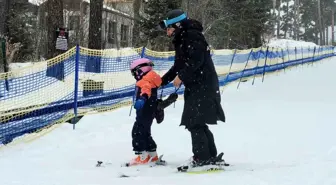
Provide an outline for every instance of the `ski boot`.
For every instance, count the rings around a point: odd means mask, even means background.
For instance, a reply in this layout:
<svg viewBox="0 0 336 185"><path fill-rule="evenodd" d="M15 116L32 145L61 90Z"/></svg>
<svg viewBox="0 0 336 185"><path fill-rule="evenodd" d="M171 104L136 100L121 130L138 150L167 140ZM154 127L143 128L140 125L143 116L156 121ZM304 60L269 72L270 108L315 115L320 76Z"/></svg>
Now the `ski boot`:
<svg viewBox="0 0 336 185"><path fill-rule="evenodd" d="M128 163L126 163L127 168L129 166L139 165L148 164L151 158L148 152L144 151L142 152L136 152L136 157L133 159Z"/></svg>
<svg viewBox="0 0 336 185"><path fill-rule="evenodd" d="M224 170L223 166L229 166L229 164L225 163L225 162L222 158L224 154L225 153L220 153L217 157L209 159L209 160L202 161L204 160L199 160L193 156L188 165L184 165L180 166L177 168L179 172L183 172L196 171L200 172L211 171L215 171Z"/></svg>

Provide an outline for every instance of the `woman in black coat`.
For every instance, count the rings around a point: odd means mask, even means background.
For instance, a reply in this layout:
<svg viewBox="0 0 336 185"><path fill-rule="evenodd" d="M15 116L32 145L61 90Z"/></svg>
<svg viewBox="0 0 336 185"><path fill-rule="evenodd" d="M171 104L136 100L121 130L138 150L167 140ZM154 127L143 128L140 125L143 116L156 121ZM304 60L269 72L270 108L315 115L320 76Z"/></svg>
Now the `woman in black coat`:
<svg viewBox="0 0 336 185"><path fill-rule="evenodd" d="M160 23L160 27L166 30L168 36L174 36L173 42L175 49L175 60L174 64L166 74L162 78L162 85L166 85L173 81L174 86L179 87L183 83L185 87L184 98L185 102L181 122L190 132L192 138L193 162L199 165L212 163L217 155L217 151L212 132L208 128L207 124L213 125L220 121L226 122L224 112L220 103L221 101L218 78L210 53L210 49L205 38L202 33L203 29L202 25L197 20L188 19L182 10L173 10L168 13L167 19Z"/></svg>

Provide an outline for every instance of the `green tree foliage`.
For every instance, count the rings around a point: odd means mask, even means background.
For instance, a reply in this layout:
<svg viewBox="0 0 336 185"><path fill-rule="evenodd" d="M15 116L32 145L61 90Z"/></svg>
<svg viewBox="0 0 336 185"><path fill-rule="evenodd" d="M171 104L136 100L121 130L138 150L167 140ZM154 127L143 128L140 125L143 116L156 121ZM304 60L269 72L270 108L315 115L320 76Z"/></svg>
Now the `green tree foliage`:
<svg viewBox="0 0 336 185"><path fill-rule="evenodd" d="M164 18L168 11L173 10L171 9L181 8L181 0L149 0L145 3L144 8L144 12L147 16L143 17L142 21L141 19L140 27L143 34L141 37L141 42L146 46L151 49L156 50L168 50L169 48L169 38L165 35L166 33L162 31L158 31L157 28L159 22Z"/></svg>
<svg viewBox="0 0 336 185"><path fill-rule="evenodd" d="M213 24L211 29L206 35L211 42L214 48L230 48L245 49L253 47L260 47L263 42L263 34L272 34L271 32L274 26L274 17L272 16L270 11L272 6L272 1L252 0L241 0L237 1L229 0L225 0L220 2L221 9L216 9L220 11L215 13L218 18L223 17L223 19L221 19L214 24Z"/></svg>
<svg viewBox="0 0 336 185"><path fill-rule="evenodd" d="M313 42L317 43L317 39L318 29L317 25L318 21L317 11L317 3L316 1L308 0L301 0L303 1L301 9L302 16L301 19L301 27L303 27L305 31L302 35L304 41Z"/></svg>
<svg viewBox="0 0 336 185"><path fill-rule="evenodd" d="M320 30L319 25L318 7L317 0L299 0L298 8L300 16L298 21L298 25L301 29L299 31L299 40L302 40L312 42L323 45L327 43L328 38L331 37L332 32L326 32L327 34L323 33L323 30L327 30L327 27L331 26L332 14L332 9L335 9L335 4L334 0L321 0L321 8L322 16L321 14L322 24L322 30ZM280 38L294 38L295 28L294 22L295 18L295 13L294 0L282 0L281 10L283 14L281 18L281 29L282 33ZM319 43L319 38L322 37L322 41L323 42Z"/></svg>
<svg viewBox="0 0 336 185"><path fill-rule="evenodd" d="M302 40L318 43L320 35L325 40L331 37L330 30L327 34L319 34L323 33L318 26L318 15L317 0L276 0L274 8L273 1L269 0L182 0L183 8L187 11L190 18L194 18L201 22L204 28L204 33L212 47L217 49L230 48L244 49L262 46L269 38L273 37ZM180 7L182 1L176 0L172 1L164 0L157 0L159 1L150 0L145 7L145 14L148 15L141 24L141 28L144 35L143 40L144 44L152 48L161 50L167 48L168 39L163 32L155 31L157 24L169 10ZM321 17L324 31L331 23L331 17L332 8L336 8L334 0L321 0ZM277 24L279 20L279 35L277 35ZM280 14L278 14L277 10L280 10Z"/></svg>
<svg viewBox="0 0 336 185"><path fill-rule="evenodd" d="M282 37L286 39L287 38L292 37L292 31L294 26L293 23L294 15L293 10L293 6L289 3L293 0L283 0L283 4L281 6L280 10L284 12L284 14L281 18L282 23L281 25L281 29L283 32L283 34L281 34Z"/></svg>
<svg viewBox="0 0 336 185"><path fill-rule="evenodd" d="M24 61L31 58L34 51L34 41L36 36L34 31L36 26L34 7L30 4L23 0L19 0L15 1L10 1L9 9L8 22L8 30L9 28L8 36L10 43L20 43L21 46L15 56L14 61Z"/></svg>

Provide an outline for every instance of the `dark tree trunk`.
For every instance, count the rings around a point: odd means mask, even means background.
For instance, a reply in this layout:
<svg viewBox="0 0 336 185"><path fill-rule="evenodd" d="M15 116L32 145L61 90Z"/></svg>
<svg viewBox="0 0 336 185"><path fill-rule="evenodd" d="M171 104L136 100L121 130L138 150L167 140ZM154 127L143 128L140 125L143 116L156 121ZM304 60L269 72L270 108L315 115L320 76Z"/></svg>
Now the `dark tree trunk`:
<svg viewBox="0 0 336 185"><path fill-rule="evenodd" d="M2 8L3 14L1 16L2 21L1 19L0 22L1 20L1 25L2 27L0 31L3 32L4 36L8 36L9 34L9 21L8 23L9 18L10 8L9 9L10 5L10 0L3 0L2 4L3 8L3 10Z"/></svg>
<svg viewBox="0 0 336 185"><path fill-rule="evenodd" d="M288 20L286 18L285 25L286 23L286 28L284 30L284 39L288 38L287 37L287 33L289 28L288 24ZM286 10L286 15L289 16L289 1L287 1Z"/></svg>
<svg viewBox="0 0 336 185"><path fill-rule="evenodd" d="M329 31L328 26L327 24L325 30L326 30L325 37L325 45L328 45L329 43L329 38L328 40L329 35Z"/></svg>
<svg viewBox="0 0 336 185"><path fill-rule="evenodd" d="M332 20L331 25L331 30L332 38L331 45L334 45L334 38L335 40L334 35L334 8L332 8L331 17L332 15L331 22Z"/></svg>
<svg viewBox="0 0 336 185"><path fill-rule="evenodd" d="M10 1L8 0L4 0L0 3L2 3L1 9L0 22L0 27L1 25L0 31L0 35L3 34L4 36L8 36L9 34L8 22L9 12L9 5ZM2 44L4 44L6 43L1 37L0 42L0 73L7 72L8 72L8 67L7 60L5 60L6 54L6 52L3 52L3 49L7 50L4 48L2 48Z"/></svg>
<svg viewBox="0 0 336 185"><path fill-rule="evenodd" d="M102 47L102 33L101 35L102 22L103 2L103 0L90 0L90 11L89 30L89 40L88 47L91 49L101 49Z"/></svg>
<svg viewBox="0 0 336 185"><path fill-rule="evenodd" d="M281 21L280 13L282 0L280 0L278 8L277 23L277 37L279 40L280 36L280 19Z"/></svg>
<svg viewBox="0 0 336 185"><path fill-rule="evenodd" d="M57 28L62 27L63 27L64 22L63 17L63 1L61 0L51 0L47 1L47 11L48 15L47 18L47 22L48 46L47 58L49 59L54 57L61 53L61 51L57 51L56 48L56 32Z"/></svg>
<svg viewBox="0 0 336 185"><path fill-rule="evenodd" d="M261 33L262 33L261 29L262 30L261 28L257 28L257 32L253 33L254 37L254 48L257 48L262 46Z"/></svg>
<svg viewBox="0 0 336 185"><path fill-rule="evenodd" d="M325 17L321 16L322 28L322 45L325 45L326 43L326 27L325 23L324 18Z"/></svg>
<svg viewBox="0 0 336 185"><path fill-rule="evenodd" d="M135 20L134 19L133 34L132 42L133 42L132 46L135 47L139 47L140 45L140 24L138 19L140 18L140 12L141 0L134 0L133 3L133 8Z"/></svg>
<svg viewBox="0 0 336 185"><path fill-rule="evenodd" d="M318 0L318 8L317 6L318 10L318 23L319 27L320 41L320 45L323 45L323 28L322 24L321 9L321 4L320 0Z"/></svg>

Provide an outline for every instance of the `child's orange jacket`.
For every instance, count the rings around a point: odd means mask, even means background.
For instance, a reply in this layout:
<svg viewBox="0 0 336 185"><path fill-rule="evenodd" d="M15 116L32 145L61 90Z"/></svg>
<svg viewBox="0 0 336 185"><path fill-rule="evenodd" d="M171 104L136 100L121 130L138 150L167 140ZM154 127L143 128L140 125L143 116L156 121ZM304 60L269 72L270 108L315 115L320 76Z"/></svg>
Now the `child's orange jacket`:
<svg viewBox="0 0 336 185"><path fill-rule="evenodd" d="M161 78L157 73L152 70L153 71L149 71L145 76L144 74L143 78L136 83L136 86L140 88L140 96L143 96L145 94L150 98L152 91L152 89L160 87L160 86L162 82Z"/></svg>

